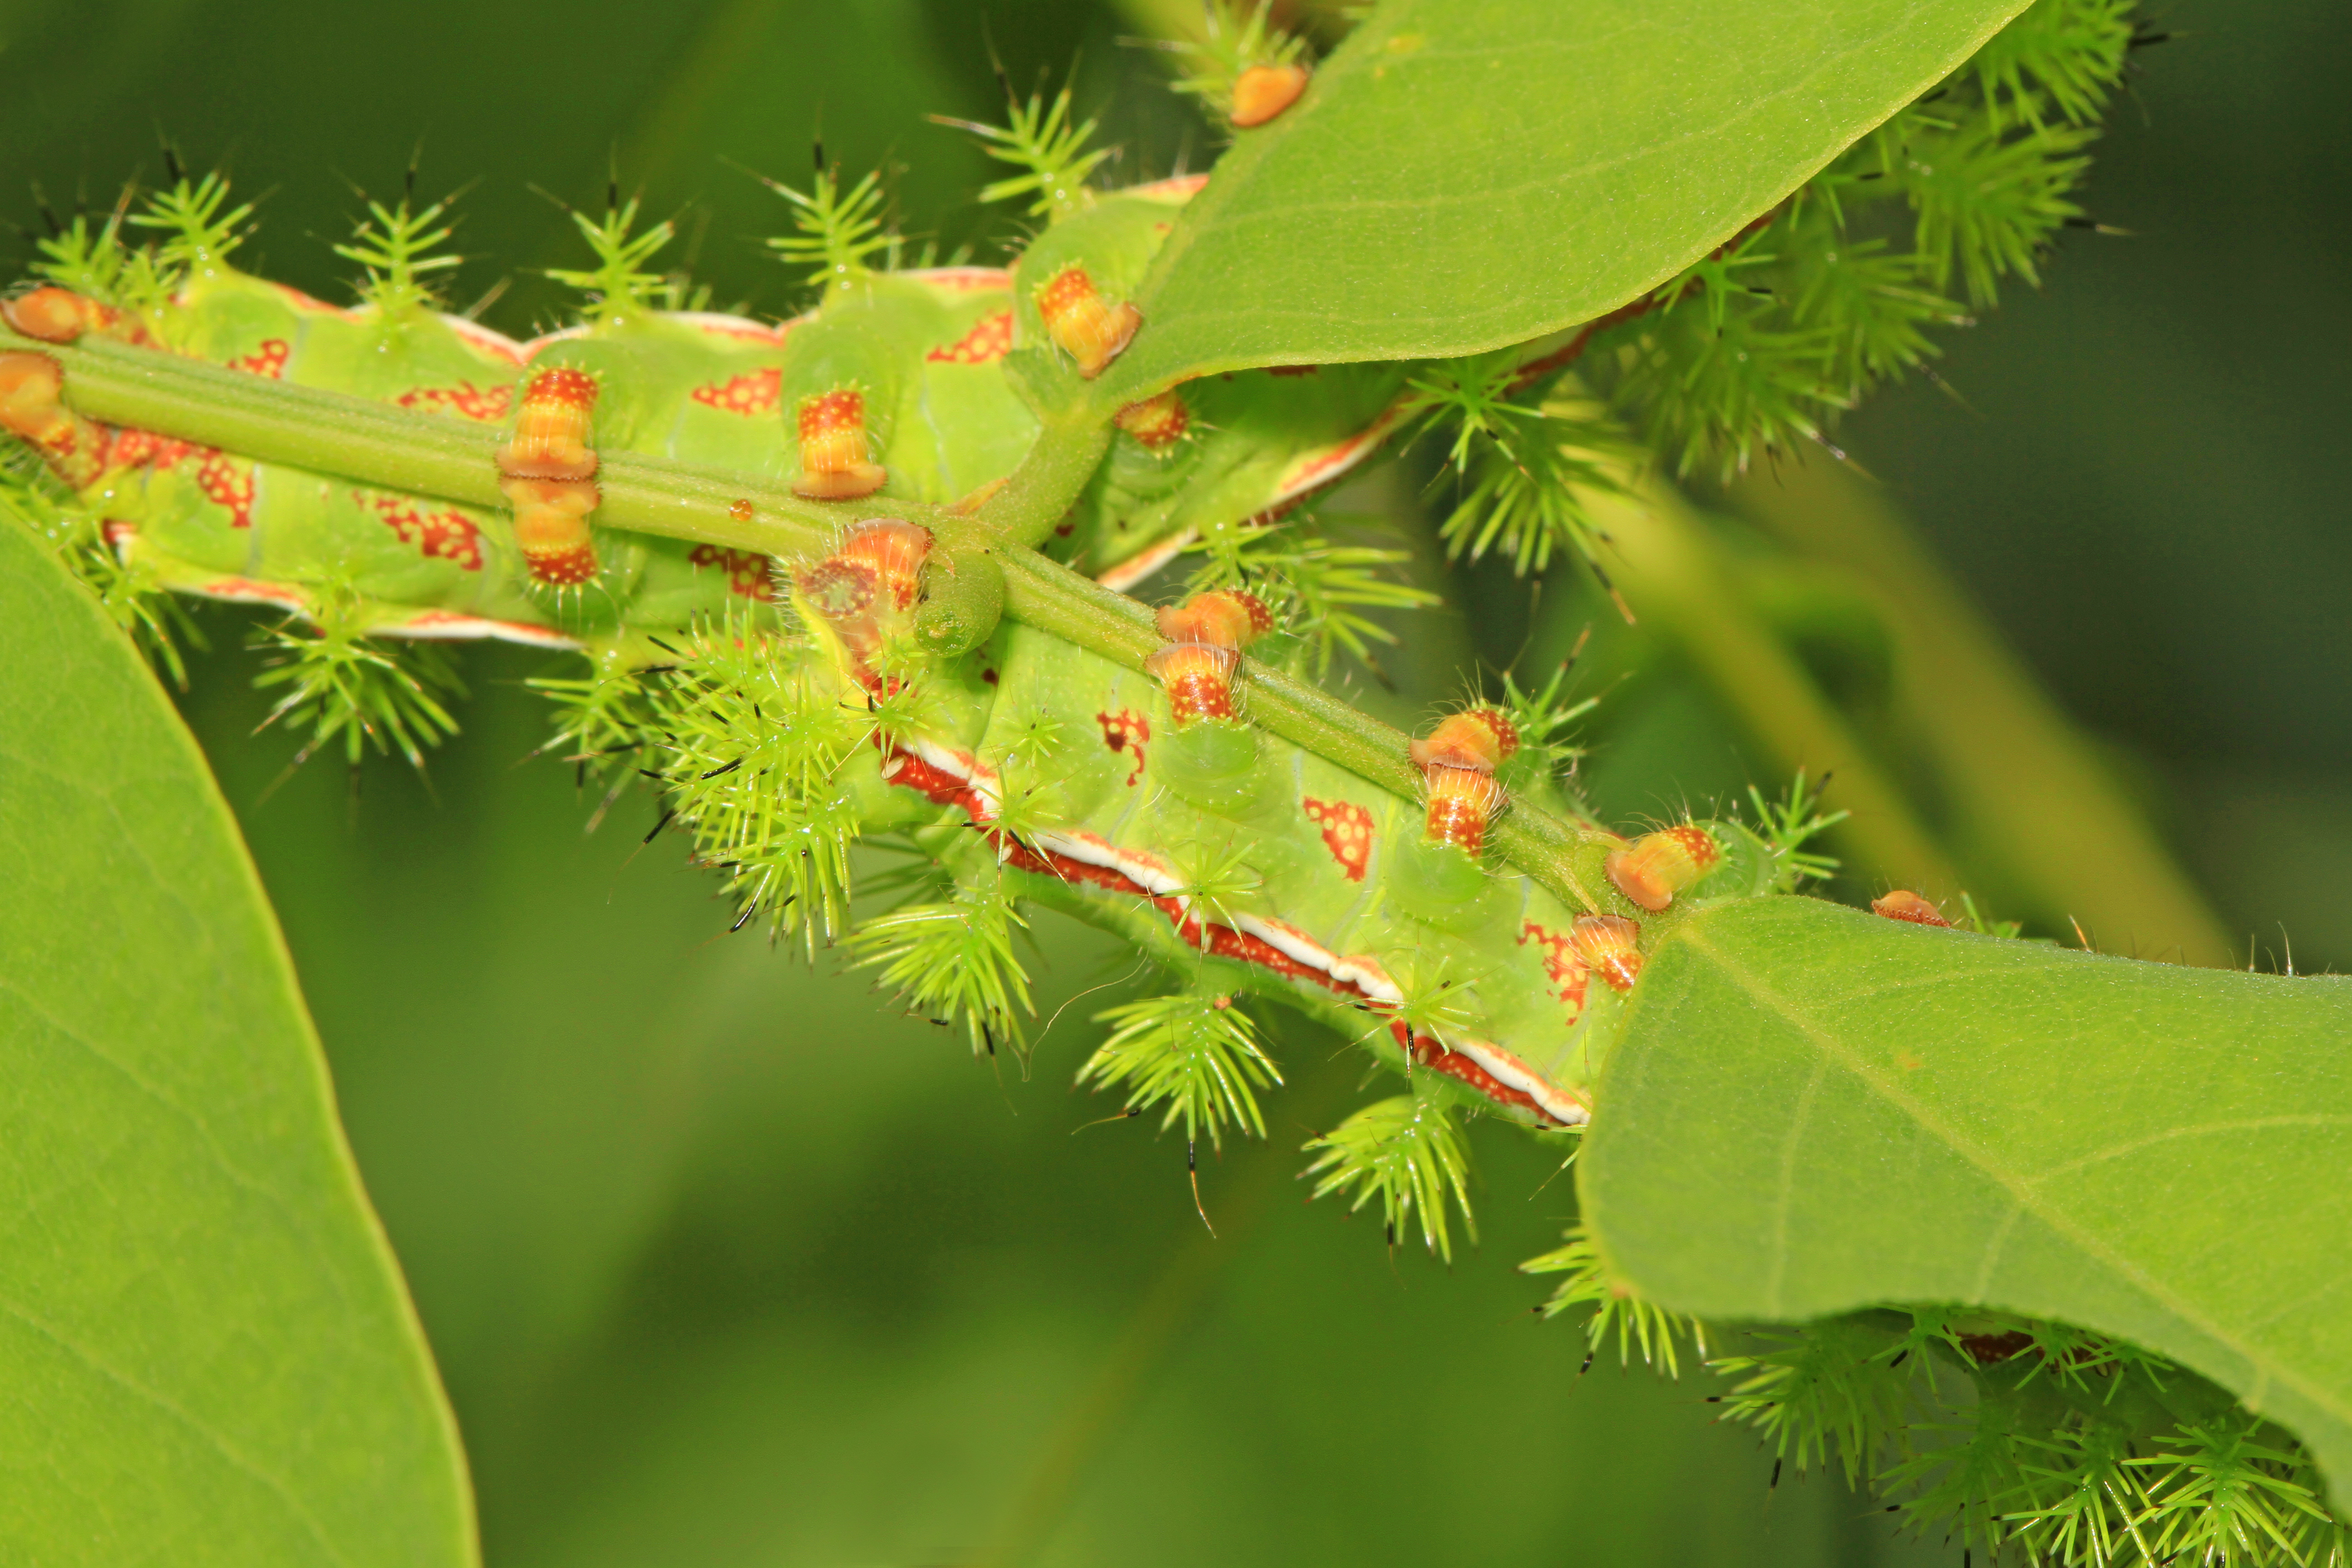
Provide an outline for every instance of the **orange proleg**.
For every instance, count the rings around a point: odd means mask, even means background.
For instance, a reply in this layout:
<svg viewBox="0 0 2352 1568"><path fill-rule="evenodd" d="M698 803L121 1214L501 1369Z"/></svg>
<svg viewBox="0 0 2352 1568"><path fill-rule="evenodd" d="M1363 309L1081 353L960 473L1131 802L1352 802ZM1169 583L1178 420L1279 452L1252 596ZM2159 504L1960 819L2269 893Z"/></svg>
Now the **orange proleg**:
<svg viewBox="0 0 2352 1568"><path fill-rule="evenodd" d="M499 470L505 478L582 482L595 477L598 457L590 440L593 415L599 391L595 378L578 369L561 367L534 373L526 384L513 435L499 455Z"/></svg>
<svg viewBox="0 0 2352 1568"><path fill-rule="evenodd" d="M71 489L79 490L95 482L104 470L107 430L62 404L63 371L58 362L44 353L0 353L0 426L24 438L37 449L52 471Z"/></svg>
<svg viewBox="0 0 2352 1568"><path fill-rule="evenodd" d="M844 386L801 399L796 410L801 470L791 485L795 494L809 500L848 500L874 494L887 480L887 469L871 460L866 422L865 394L856 386Z"/></svg>
<svg viewBox="0 0 2352 1568"><path fill-rule="evenodd" d="M1231 122L1237 129L1251 129L1264 124L1279 116L1301 96L1308 84L1309 73L1304 67L1295 64L1253 66L1240 72L1234 82Z"/></svg>
<svg viewBox="0 0 2352 1568"><path fill-rule="evenodd" d="M1626 898L1645 910L1657 913L1669 907L1676 894L1697 882L1723 861L1722 847L1706 829L1693 823L1646 834L1626 848L1611 853L1603 862L1607 876Z"/></svg>
<svg viewBox="0 0 2352 1568"><path fill-rule="evenodd" d="M1129 302L1106 303L1086 267L1075 262L1057 272L1036 290L1035 302L1049 337L1058 348L1071 355L1082 378L1093 380L1130 343L1143 321L1140 313Z"/></svg>
<svg viewBox="0 0 2352 1568"><path fill-rule="evenodd" d="M1201 719L1230 720L1235 716L1233 684L1239 659L1234 649L1202 642L1189 641L1171 644L1146 658L1145 669L1161 682L1168 697L1172 721L1180 728Z"/></svg>
<svg viewBox="0 0 2352 1568"><path fill-rule="evenodd" d="M1916 892L1906 889L1897 889L1872 900L1872 911L1884 918L1937 928L1949 928L1951 924L1936 904Z"/></svg>
<svg viewBox="0 0 2352 1568"><path fill-rule="evenodd" d="M1642 969L1643 958L1636 945L1640 929L1636 921L1615 915L1586 915L1577 918L1571 929L1570 949L1589 972L1599 975L1611 988L1622 994L1631 990Z"/></svg>
<svg viewBox="0 0 2352 1568"><path fill-rule="evenodd" d="M1172 389L1122 407L1115 416L1114 422L1148 450L1162 453L1183 439L1190 428L1190 412L1179 393Z"/></svg>
<svg viewBox="0 0 2352 1568"><path fill-rule="evenodd" d="M1436 764L1491 773L1516 752L1519 744L1516 730L1505 714L1492 708L1475 707L1447 717L1427 738L1412 741L1409 751L1415 766L1424 769Z"/></svg>
<svg viewBox="0 0 2352 1568"><path fill-rule="evenodd" d="M532 581L552 588L577 587L593 580L599 569L588 518L601 499L595 486L590 481L508 478L500 485L513 510L515 537Z"/></svg>
<svg viewBox="0 0 2352 1568"><path fill-rule="evenodd" d="M1272 628L1272 613L1257 596L1240 590L1214 590L1193 595L1180 605L1161 606L1156 613L1156 624L1161 636L1173 643L1197 642L1226 649L1241 649Z"/></svg>
<svg viewBox="0 0 2352 1568"><path fill-rule="evenodd" d="M1488 771L1433 762L1423 769L1427 795L1425 825L1427 840L1451 844L1475 857L1482 851L1486 828L1504 803L1504 791Z"/></svg>
<svg viewBox="0 0 2352 1568"><path fill-rule="evenodd" d="M11 329L26 336L55 343L70 343L86 331L100 330L112 323L120 315L115 310L56 285L44 285L15 299L0 300L0 317Z"/></svg>

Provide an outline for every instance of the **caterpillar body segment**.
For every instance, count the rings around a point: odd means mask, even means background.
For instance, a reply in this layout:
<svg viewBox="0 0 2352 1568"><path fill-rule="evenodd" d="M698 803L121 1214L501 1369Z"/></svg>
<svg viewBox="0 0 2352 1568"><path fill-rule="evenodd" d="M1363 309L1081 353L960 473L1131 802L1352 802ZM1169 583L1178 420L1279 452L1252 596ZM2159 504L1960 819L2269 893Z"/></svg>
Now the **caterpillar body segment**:
<svg viewBox="0 0 2352 1568"><path fill-rule="evenodd" d="M462 506L81 420L62 401L56 360L32 348L0 349L0 420L33 441L121 552L173 589L334 617L347 630L423 637L497 637L591 652L603 682L625 682L631 666L677 664L641 687L659 722L609 726L583 752L654 742L677 820L729 877L741 912L814 943L847 933L852 844L907 833L959 882L958 907L1005 919L1006 898L1050 903L1128 933L1188 986L1281 998L1324 1019L1437 1094L1547 1127L1578 1125L1612 989L1591 984L1574 907L1482 854L1516 737L1491 710L1454 716L1415 751L1426 787L1409 798L1376 786L1247 723L1247 647L1273 628L1265 603L1235 589L1198 595L1161 616L1162 649L1133 670L1002 618L1005 574L985 548L945 549L917 523L861 516L814 558L788 562L600 527L597 483L614 453L642 454L820 493L968 510L1021 464L1046 419L1083 392L1083 366L1039 310L1039 288L1081 267L1107 310L1131 296L1194 181L1103 197L1043 233L1013 272L965 267L836 279L813 314L787 322L632 307L525 343L421 307L340 309L216 265L164 302L130 306L37 290L12 302L14 319L49 332L97 333L278 381L330 388L476 427L508 507ZM1263 521L1360 462L1403 417L1405 369L1366 365L1215 375L1174 390L1124 427L1052 548L1088 568L1133 578L1198 534ZM1612 840L1593 836L1578 875L1597 889ZM1511 793L1558 805L1549 779L1512 774ZM1674 913L1728 885L1696 884Z"/></svg>
<svg viewBox="0 0 2352 1568"><path fill-rule="evenodd" d="M1565 998L1555 946L1520 940L1528 927L1567 942L1575 915L1527 879L1496 879L1496 896L1478 928L1447 931L1408 914L1388 896L1387 875L1394 847L1419 835L1421 808L1288 744L1199 713L1179 725L1173 696L1156 679L1008 624L982 653L997 678L985 723L975 736L937 732L899 742L883 769L889 781L948 809L924 843L965 876L1006 876L1021 895L1122 931L1192 984L1280 998L1329 1022L1401 1068L1437 1073L1450 1091L1537 1125L1576 1125L1585 1119L1580 1009ZM1254 789L1227 801L1177 784L1168 757L1179 736L1202 731L1246 739ZM1460 980L1462 1026L1420 1031L1433 1044L1402 1044L1390 1025L1408 996L1393 972L1401 963L1444 966ZM1059 715L1062 743L1043 759L1024 761L1024 740L1039 712ZM1229 858L1238 862L1212 894L1199 867ZM1171 647L1226 653L1204 643Z"/></svg>

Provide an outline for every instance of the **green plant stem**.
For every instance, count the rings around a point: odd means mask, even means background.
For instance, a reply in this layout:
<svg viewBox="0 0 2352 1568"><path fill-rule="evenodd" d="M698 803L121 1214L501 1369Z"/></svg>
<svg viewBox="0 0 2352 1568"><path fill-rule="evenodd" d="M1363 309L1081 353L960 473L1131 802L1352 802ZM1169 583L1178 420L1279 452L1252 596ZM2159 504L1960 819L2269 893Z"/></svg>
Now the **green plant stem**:
<svg viewBox="0 0 2352 1568"><path fill-rule="evenodd" d="M1963 885L1950 859L1919 820L1906 795L1885 773L1790 652L1749 607L1685 501L1664 482L1650 479L1626 495L1592 497L1592 513L1618 552L1613 569L1632 604L1669 625L1685 653L1731 706L1781 771L1835 774L1833 805L1852 813L1833 832L1864 873L1940 898L1955 896Z"/></svg>
<svg viewBox="0 0 2352 1568"><path fill-rule="evenodd" d="M1048 417L1027 455L998 491L979 509L976 518L1012 542L1033 548L1042 545L1070 511L1101 461L1113 434L1107 415L1097 415L1083 405Z"/></svg>
<svg viewBox="0 0 2352 1568"><path fill-rule="evenodd" d="M1161 641L1144 606L1036 553L1024 541L1045 538L1066 513L1108 439L1107 426L1073 413L1049 423L1035 451L979 517L883 496L841 504L806 502L769 480L620 451L602 455L598 477L601 525L796 558L826 551L842 524L866 516L898 516L928 527L948 548L989 550L1006 570L1006 616L1136 670ZM65 367L67 402L88 417L203 443L254 458L488 508L503 509L495 460L500 432L372 401L230 371L201 361L95 338L64 348L0 332L0 349L46 352ZM1422 783L1408 761L1408 737L1314 687L1253 660L1246 665L1246 713L1263 728L1400 796L1415 798ZM1588 836L1575 825L1530 805L1514 805L1489 835L1502 858L1567 901L1589 909L1600 907L1571 858Z"/></svg>
<svg viewBox="0 0 2352 1568"><path fill-rule="evenodd" d="M2111 943L2126 938L2142 953L2179 952L2191 965L2233 963L2231 941L2200 892L2076 728L1874 486L1840 464L1817 460L1748 478L1729 493L1734 506L1806 554L1852 570L1885 596L1885 618L1897 651L1896 690L1911 731L1920 738L1944 782L1960 843L1998 864L2004 876L2062 928L2070 916Z"/></svg>

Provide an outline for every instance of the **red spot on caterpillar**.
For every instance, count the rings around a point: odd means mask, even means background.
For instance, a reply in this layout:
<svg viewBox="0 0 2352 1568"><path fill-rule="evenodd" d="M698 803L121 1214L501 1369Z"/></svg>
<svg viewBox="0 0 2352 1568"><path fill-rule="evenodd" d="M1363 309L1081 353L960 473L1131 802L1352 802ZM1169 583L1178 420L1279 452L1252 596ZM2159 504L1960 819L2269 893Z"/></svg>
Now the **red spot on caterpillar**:
<svg viewBox="0 0 2352 1568"><path fill-rule="evenodd" d="M1615 915L1583 915L1575 920L1570 937L1571 951L1584 965L1619 993L1629 992L1642 969L1643 958L1636 946L1640 927L1633 921Z"/></svg>
<svg viewBox="0 0 2352 1568"><path fill-rule="evenodd" d="M229 368L273 379L281 379L290 356L290 343L281 339L268 339L263 341L254 353L230 361Z"/></svg>
<svg viewBox="0 0 2352 1568"><path fill-rule="evenodd" d="M515 537L531 579L543 585L561 588L583 585L594 578L598 569L588 517L601 500L595 485L589 482L508 478L500 485L513 508Z"/></svg>
<svg viewBox="0 0 2352 1568"><path fill-rule="evenodd" d="M448 413L477 422L496 423L507 418L512 404L513 386L508 383L483 388L468 379L449 387L415 387L401 394L394 400L400 406L427 413Z"/></svg>
<svg viewBox="0 0 2352 1568"><path fill-rule="evenodd" d="M1251 129L1269 122L1286 110L1305 92L1310 75L1304 67L1295 64L1253 66L1240 72L1234 81L1231 121L1236 129Z"/></svg>
<svg viewBox="0 0 2352 1568"><path fill-rule="evenodd" d="M1130 788L1137 784L1145 768L1147 747L1150 738L1150 728L1147 718L1131 709L1123 709L1115 713L1098 711L1096 717L1104 735L1105 743L1110 751L1130 755L1133 766L1126 782Z"/></svg>
<svg viewBox="0 0 2352 1568"><path fill-rule="evenodd" d="M1951 923L1936 905L1916 892L1898 889L1873 900L1871 907L1873 912L1884 918L1937 928L1949 928Z"/></svg>
<svg viewBox="0 0 2352 1568"><path fill-rule="evenodd" d="M197 481L205 497L229 511L232 528L250 529L256 495L255 465L212 448L201 448L205 454L197 470Z"/></svg>
<svg viewBox="0 0 2352 1568"><path fill-rule="evenodd" d="M453 561L471 573L482 570L482 531L468 521L462 511L427 511L409 497L366 490L353 490L351 498L363 507L372 507L386 526L429 561Z"/></svg>
<svg viewBox="0 0 2352 1568"><path fill-rule="evenodd" d="M1176 391L1172 389L1122 407L1115 416L1115 423L1148 450L1161 453L1182 439L1189 429L1190 416L1188 408Z"/></svg>
<svg viewBox="0 0 2352 1568"><path fill-rule="evenodd" d="M775 412L781 402L782 368L770 368L740 374L722 383L713 383L693 387L688 395L693 401L726 413L750 417L761 416Z"/></svg>
<svg viewBox="0 0 2352 1568"><path fill-rule="evenodd" d="M1013 346L1013 317L1010 309L982 317L957 342L932 347L926 354L927 362L976 365L990 363L1001 359Z"/></svg>
<svg viewBox="0 0 2352 1568"><path fill-rule="evenodd" d="M1571 935L1553 931L1532 921L1525 923L1517 942L1524 947L1532 940L1545 949L1543 963L1547 977L1558 987L1558 998L1568 1007L1571 1020L1581 1014L1586 998L1587 969L1574 951Z"/></svg>
<svg viewBox="0 0 2352 1568"><path fill-rule="evenodd" d="M1403 1020L1395 1018L1390 1025L1390 1033L1412 1061L1467 1085L1497 1102L1530 1111L1546 1121L1556 1121L1532 1097L1496 1079L1469 1057L1450 1049L1431 1035L1412 1033Z"/></svg>
<svg viewBox="0 0 2352 1568"><path fill-rule="evenodd" d="M1373 834L1371 813L1360 805L1342 801L1324 801L1304 796L1301 805L1307 818L1320 828L1322 839L1349 881L1363 883L1368 871Z"/></svg>
<svg viewBox="0 0 2352 1568"><path fill-rule="evenodd" d="M114 469L151 467L156 470L167 470L198 449L193 444L151 432L125 427L115 431L106 458L106 468Z"/></svg>
<svg viewBox="0 0 2352 1568"><path fill-rule="evenodd" d="M1072 262L1038 288L1034 300L1048 335L1056 346L1072 356L1082 379L1093 380L1129 346L1143 321L1140 313L1129 303L1107 304L1084 265Z"/></svg>
<svg viewBox="0 0 2352 1568"><path fill-rule="evenodd" d="M886 468L869 460L863 392L849 385L801 399L796 414L801 470L791 485L795 494L806 500L852 500L877 491L887 480Z"/></svg>
<svg viewBox="0 0 2352 1568"><path fill-rule="evenodd" d="M735 595L760 602L772 602L774 594L770 558L760 552L735 550L711 544L699 544L689 553L689 563L698 568L717 568L728 574L730 592Z"/></svg>
<svg viewBox="0 0 2352 1568"><path fill-rule="evenodd" d="M1660 912L1670 906L1676 893L1693 885L1722 862L1722 848L1706 830L1692 823L1644 835L1627 848L1612 852L1603 862L1608 878L1626 898L1648 911Z"/></svg>
<svg viewBox="0 0 2352 1568"><path fill-rule="evenodd" d="M598 395L597 382L585 372L565 367L534 373L526 384L513 437L499 454L499 471L504 478L581 482L592 479L597 471L597 455L589 442L592 415Z"/></svg>

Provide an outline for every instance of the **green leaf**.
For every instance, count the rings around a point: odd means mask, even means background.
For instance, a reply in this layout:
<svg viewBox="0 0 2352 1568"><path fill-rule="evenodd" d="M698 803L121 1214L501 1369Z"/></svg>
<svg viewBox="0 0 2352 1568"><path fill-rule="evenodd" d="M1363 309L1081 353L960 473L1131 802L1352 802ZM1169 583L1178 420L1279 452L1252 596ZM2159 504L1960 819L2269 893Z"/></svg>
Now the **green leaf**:
<svg viewBox="0 0 2352 1568"><path fill-rule="evenodd" d="M1389 0L1322 65L1302 100L1265 129L1241 132L1162 248L1139 296L1146 328L1104 379L1102 397L1122 403L1192 376L1258 364L1454 356L1523 342L1596 317L1671 278L1776 204L1841 150L1948 74L2023 5L2020 0Z"/></svg>
<svg viewBox="0 0 2352 1568"><path fill-rule="evenodd" d="M1700 911L1664 940L1644 971L1595 1094L1600 1108L1579 1169L1586 1216L1617 1276L1658 1304L1717 1321L1798 1321L1876 1303L1982 1305L2083 1325L2158 1351L2209 1376L2305 1438L2341 1496L2352 1471L2352 980L2188 969L1904 924L1805 899L1778 897Z"/></svg>
<svg viewBox="0 0 2352 1568"><path fill-rule="evenodd" d="M26 531L0 526L0 1393L12 1458L0 1468L0 1529L11 1560L48 1563L468 1564L475 1561L471 1501L450 1417L393 1259L368 1205L335 1116L322 1058L262 889L195 745L120 630Z"/></svg>

